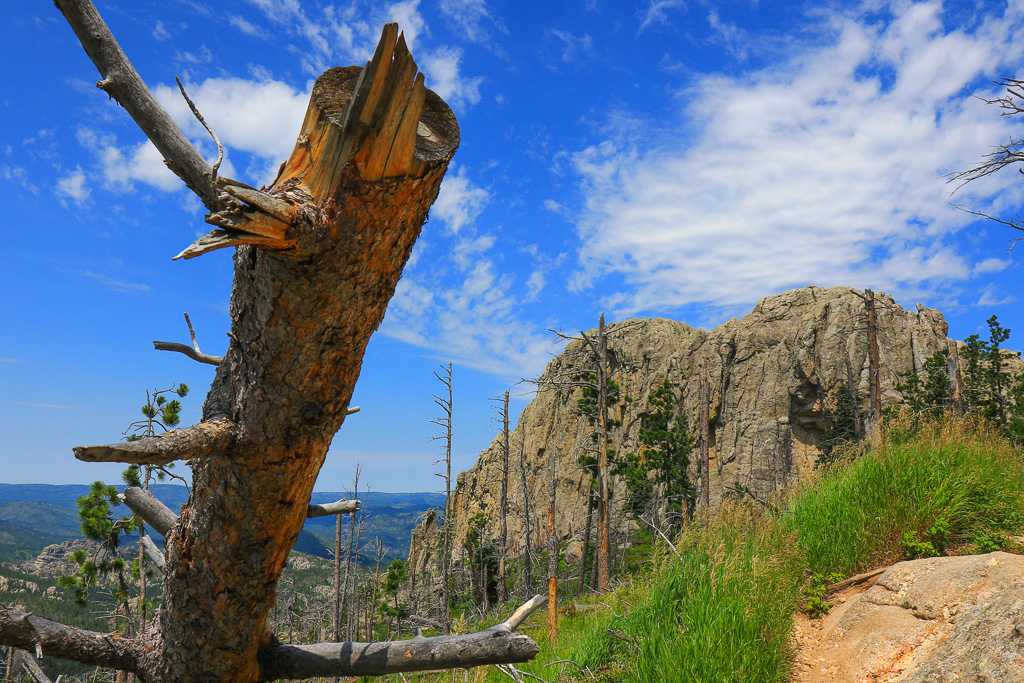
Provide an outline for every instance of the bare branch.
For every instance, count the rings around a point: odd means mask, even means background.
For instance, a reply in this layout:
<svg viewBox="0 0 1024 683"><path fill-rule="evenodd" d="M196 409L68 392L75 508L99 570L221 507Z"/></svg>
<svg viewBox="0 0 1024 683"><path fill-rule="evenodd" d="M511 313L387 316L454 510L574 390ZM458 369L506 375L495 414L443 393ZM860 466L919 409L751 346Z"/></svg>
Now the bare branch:
<svg viewBox="0 0 1024 683"><path fill-rule="evenodd" d="M181 353L198 362L209 364L217 366L223 361L223 357L211 355L199 352L185 344L161 341L153 341L154 349Z"/></svg>
<svg viewBox="0 0 1024 683"><path fill-rule="evenodd" d="M161 465L177 460L187 460L226 451L237 442L238 430L234 422L225 418L219 418L189 427L170 431L158 436L114 444L72 448L75 457L86 462L117 462L138 464Z"/></svg>
<svg viewBox="0 0 1024 683"><path fill-rule="evenodd" d="M350 514L359 511L360 507L360 501L342 499L335 502L322 505L309 504L306 518L308 518L337 515L342 514Z"/></svg>
<svg viewBox="0 0 1024 683"><path fill-rule="evenodd" d="M147 555L161 571L167 565L163 554L149 535L142 536L142 543Z"/></svg>
<svg viewBox="0 0 1024 683"><path fill-rule="evenodd" d="M162 536L166 536L177 519L177 515L152 494L148 491L138 487L128 487L119 497L131 511L136 514Z"/></svg>
<svg viewBox="0 0 1024 683"><path fill-rule="evenodd" d="M192 100L187 94L179 78L176 75L175 80L183 97L186 101L195 117L204 127L214 140L217 146L218 152L218 158L211 170L210 183L213 188L216 188L217 182L217 174L220 166L223 160L223 147L217 135L205 120Z"/></svg>
<svg viewBox="0 0 1024 683"><path fill-rule="evenodd" d="M263 648L260 653L260 680L267 681L288 678L306 678L336 676L373 676L394 673L530 661L540 649L530 637L514 633L513 627L518 627L532 611L546 603L546 596L536 596L517 610L506 622L472 634L424 638L418 636L407 640L373 643L324 643L296 646L274 643Z"/></svg>
<svg viewBox="0 0 1024 683"><path fill-rule="evenodd" d="M2 605L0 605L0 644L8 645L30 651L42 648L45 655L95 666L100 666L140 673L141 650L132 640L111 634L105 634L67 626L54 621Z"/></svg>
<svg viewBox="0 0 1024 683"><path fill-rule="evenodd" d="M546 604L548 599L547 595L536 595L528 601L518 608L502 625L514 632L533 612Z"/></svg>
<svg viewBox="0 0 1024 683"><path fill-rule="evenodd" d="M169 168L201 199L208 209L215 211L221 206L210 180L211 168L188 140L170 116L157 101L124 53L107 26L90 0L55 0L55 4L63 14L101 75L97 86L122 105L160 152Z"/></svg>

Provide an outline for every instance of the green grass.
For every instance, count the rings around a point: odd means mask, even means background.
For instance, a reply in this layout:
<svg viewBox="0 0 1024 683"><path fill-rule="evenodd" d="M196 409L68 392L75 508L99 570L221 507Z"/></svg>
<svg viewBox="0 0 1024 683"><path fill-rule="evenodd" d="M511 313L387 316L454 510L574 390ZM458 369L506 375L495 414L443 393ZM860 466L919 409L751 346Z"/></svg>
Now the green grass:
<svg viewBox="0 0 1024 683"><path fill-rule="evenodd" d="M794 498L785 522L797 532L814 572L848 574L905 559L910 543L931 543L936 551L951 550L966 552L991 550L1009 532L1019 533L1024 520L1024 463L1020 454L1010 443L978 423L942 421L926 425L911 436L896 429L891 431L882 446L871 453L836 468L817 481L805 485Z"/></svg>
<svg viewBox="0 0 1024 683"><path fill-rule="evenodd" d="M774 513L758 513L746 505L729 504L709 526L692 528L679 539L672 553L663 546L646 565L652 568L600 599L604 609L560 613L558 642L548 641L545 614L535 614L520 630L534 638L542 648L535 661L516 667L551 682L592 681L635 683L660 683L667 680L700 683L784 683L791 671L793 614L818 594L818 613L828 608L823 599L826 582L866 569L889 564L923 552L926 547L949 553L987 552L999 548L1015 549L1007 534L1020 533L1024 520L1024 462L1018 449L979 423L940 421L910 431L898 421L878 448L867 454L856 453L790 492ZM490 666L471 673L469 680L506 683L512 679ZM467 681L460 671L429 677L429 681ZM495 620L477 625L464 625L463 632L492 624Z"/></svg>

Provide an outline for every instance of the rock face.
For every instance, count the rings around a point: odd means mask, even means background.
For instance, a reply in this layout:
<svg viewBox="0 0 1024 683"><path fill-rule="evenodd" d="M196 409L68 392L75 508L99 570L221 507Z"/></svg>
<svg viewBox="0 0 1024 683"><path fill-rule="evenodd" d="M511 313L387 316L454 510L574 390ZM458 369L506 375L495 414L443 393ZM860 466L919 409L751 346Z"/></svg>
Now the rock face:
<svg viewBox="0 0 1024 683"><path fill-rule="evenodd" d="M46 546L36 559L26 562L23 567L24 571L45 577L54 577L74 573L74 567L70 560L72 554L78 550L86 550L90 555L96 552L98 546L96 542L79 539L68 541L57 544Z"/></svg>
<svg viewBox="0 0 1024 683"><path fill-rule="evenodd" d="M800 633L796 683L886 683L890 682L923 683L954 681L1024 681L1024 557L996 551L987 555L925 559L899 563L883 573L872 587L831 610L813 634Z"/></svg>
<svg viewBox="0 0 1024 683"><path fill-rule="evenodd" d="M710 384L710 487L712 507L717 507L737 482L759 497L768 495L782 482L812 470L819 455L816 446L828 426L827 407L839 385L851 381L865 397L869 391L865 303L854 289L808 287L761 299L750 314L707 331L668 319L640 319L608 326L608 353L613 376L632 403L621 402L614 410L623 425L610 445L621 452L638 451L638 431L651 394L666 378L674 384L692 429L698 424L699 390L702 377ZM579 412L580 389L549 383L562 376L587 373L582 363L582 342L574 341L550 363L541 378L536 398L524 409L510 438L508 537L510 557L522 553L526 539L525 500L530 506L531 545L544 544L548 473L545 454L555 449L558 509L556 533L560 542L580 539L585 529L589 478L577 465L577 455L594 430ZM894 386L922 367L925 359L938 351L947 352L955 343L947 339L947 323L940 312L920 307L914 313L903 310L887 295L876 293L883 404L900 400ZM453 546L458 559L471 517L481 512L490 519L484 535L497 537L502 458L499 438L481 454L475 467L460 474L448 510L454 522ZM438 535L423 527L414 531L410 559L415 572L427 569ZM619 532L627 526L620 509L625 488L613 479L613 524ZM691 475L696 481L698 466L696 455L691 458Z"/></svg>

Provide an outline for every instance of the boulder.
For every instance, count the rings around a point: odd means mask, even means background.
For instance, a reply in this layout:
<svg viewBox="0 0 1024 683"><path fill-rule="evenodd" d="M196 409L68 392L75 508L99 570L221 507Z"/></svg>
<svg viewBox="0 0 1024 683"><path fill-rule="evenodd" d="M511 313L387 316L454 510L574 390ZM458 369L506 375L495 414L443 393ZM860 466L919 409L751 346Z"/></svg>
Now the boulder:
<svg viewBox="0 0 1024 683"><path fill-rule="evenodd" d="M939 683L953 681L999 683L1024 680L1024 557L996 551L986 555L921 559L899 563L884 572L868 590L848 597L816 625L797 627L799 647L795 683Z"/></svg>

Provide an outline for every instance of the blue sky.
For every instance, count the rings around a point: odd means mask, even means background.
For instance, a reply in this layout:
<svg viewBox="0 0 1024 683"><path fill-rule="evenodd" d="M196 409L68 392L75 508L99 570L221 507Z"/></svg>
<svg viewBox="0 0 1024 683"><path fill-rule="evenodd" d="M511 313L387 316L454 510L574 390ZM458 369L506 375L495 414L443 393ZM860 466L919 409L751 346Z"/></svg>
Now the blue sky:
<svg viewBox="0 0 1024 683"><path fill-rule="evenodd" d="M1022 340L1020 251L1010 252L1010 229L975 219L952 204L1013 217L1023 201L1021 176L1011 171L979 181L952 195L945 174L970 167L996 144L1021 135L1023 124L975 98L998 93L991 80L1024 74L1024 2L809 3L570 0L559 2L460 0L329 3L268 0L237 2L101 0L96 4L142 76L204 154L216 152L172 85L177 74L228 150L222 173L253 184L265 182L293 147L313 80L327 67L366 62L385 21L398 20L428 83L454 107L463 140L384 323L370 345L353 402L363 407L338 433L316 488L336 491L348 485L356 460L364 462L363 481L382 491L438 490L434 370L444 361L455 365L455 469L467 469L499 429L491 398L512 387L514 417L530 397L518 379L537 375L558 348L547 328L589 329L603 310L611 320L662 315L707 328L749 311L758 298L795 287L847 285L889 292L908 309L920 302L945 312L954 338L982 331L993 313ZM116 480L121 467L77 463L71 446L117 441L150 389L186 381L185 421L195 422L214 369L151 348L151 340L188 341L182 312L191 314L203 352L224 353L231 279L227 249L181 263L169 259L206 229L199 203L166 168L124 111L93 86L99 76L58 11L48 2L16 2L4 8L0 39L5 48L0 115L0 181L5 199L0 287L0 481L58 483Z"/></svg>

